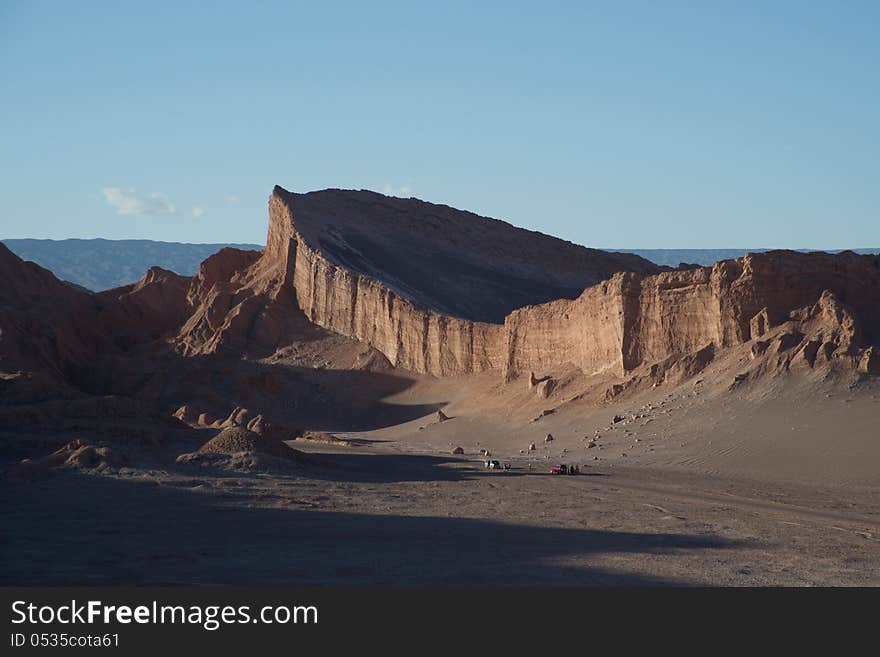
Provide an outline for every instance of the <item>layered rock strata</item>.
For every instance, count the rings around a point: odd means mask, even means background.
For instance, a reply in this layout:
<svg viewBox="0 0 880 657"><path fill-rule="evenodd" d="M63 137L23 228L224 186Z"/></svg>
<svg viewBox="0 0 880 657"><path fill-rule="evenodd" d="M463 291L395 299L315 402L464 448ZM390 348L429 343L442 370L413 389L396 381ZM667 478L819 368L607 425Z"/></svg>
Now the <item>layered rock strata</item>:
<svg viewBox="0 0 880 657"><path fill-rule="evenodd" d="M126 351L158 341L170 342L182 356L222 353L261 356L309 336L316 326L360 341L386 356L391 366L445 377L496 369L509 379L535 372L539 376L571 364L588 374L606 372L621 377L643 366L686 358L702 364L719 350L752 341L757 352L798 356L798 363L846 359L864 373L877 373L880 335L880 256L777 251L750 255L704 267L655 273L637 260L603 260L590 266L590 252L492 220L417 201L335 190L295 196L277 187L270 198L267 247L261 252L224 249L205 261L196 277L183 277L154 267L139 283L96 295L80 292L0 246L0 272L16 284L0 289L0 371L7 372L6 393L43 386L48 376L98 390L98 362L118 348ZM497 322L479 321L471 310L488 300L482 285L499 296L489 315L524 298L508 292L516 281L528 281L524 295L538 298L603 274L602 267L630 266L637 271L618 272L568 298L516 307ZM429 262L436 280L426 281L425 269L412 264L430 249L421 243L382 272L384 247L405 251L414 231L403 227L419 222L446 230L437 247L448 267ZM499 243L524 260L519 265L495 250ZM37 372L44 378L17 376L16 372ZM461 244L453 228L473 243Z"/></svg>
<svg viewBox="0 0 880 657"><path fill-rule="evenodd" d="M342 236L329 253L320 248L328 244L319 237L334 227L353 223L332 213L326 218L332 228L322 228L315 203L304 203L305 229L301 230L297 209L306 195L293 195L277 187L270 199L270 230L264 258L270 259L292 288L295 302L311 322L335 332L361 340L384 354L394 366L441 376L472 373L492 369L502 370L508 379L524 373L546 371L570 363L587 373L608 372L621 376L645 364L694 353L710 345L721 348L742 344L788 318L793 311L815 304L826 290L851 311L861 324L860 345L868 344L880 335L880 257L846 252L837 255L780 251L750 255L704 267L647 275L636 272L620 272L586 289L575 299L563 299L519 308L506 315L502 324L474 321L457 317L403 295L399 277L391 283L362 273L367 266L347 267L339 256ZM338 211L351 210L352 199L346 196ZM358 256L351 249L346 258L355 262Z"/></svg>
<svg viewBox="0 0 880 657"><path fill-rule="evenodd" d="M643 365L694 352L710 344L723 348L745 343L790 318L795 311L817 303L827 291L844 307L852 310L850 320L860 325L855 340L864 347L880 336L880 257L850 253L832 254L777 251L717 263L712 266L645 277L623 273L587 290L575 301L564 300L516 310L505 319L506 372L510 377L529 370L544 371L569 361L587 373L607 371L622 375Z"/></svg>

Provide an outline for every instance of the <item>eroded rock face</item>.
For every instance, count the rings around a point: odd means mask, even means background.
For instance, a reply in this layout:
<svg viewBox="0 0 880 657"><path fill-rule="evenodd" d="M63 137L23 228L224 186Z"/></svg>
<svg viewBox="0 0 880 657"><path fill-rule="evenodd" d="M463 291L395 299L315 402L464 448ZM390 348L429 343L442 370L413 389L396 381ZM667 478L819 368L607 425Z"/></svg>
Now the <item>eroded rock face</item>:
<svg viewBox="0 0 880 657"><path fill-rule="evenodd" d="M270 251L278 247L275 236L283 239L289 224L292 238L298 242L296 270L298 275L304 270L298 258L317 252L327 264L363 279L376 281L396 296L444 315L478 322L501 324L508 313L517 308L563 298L575 298L586 288L622 270L648 274L661 271L655 264L636 256L590 249L546 235L518 228L501 221L415 199L400 199L367 191L327 190L296 195L276 186L270 201ZM316 299L312 305L320 305L323 299ZM322 290L316 286L313 292L320 295Z"/></svg>
<svg viewBox="0 0 880 657"><path fill-rule="evenodd" d="M776 324L789 319L797 310L808 309L800 321L821 317L826 325L840 327L840 340L861 347L880 337L880 257L867 255L811 253L776 251L720 262L712 267L662 273L645 277L625 272L587 290L575 301L563 300L512 312L505 321L507 353L505 368L508 378L533 371L544 371L568 362L589 373L609 370L621 376L641 366L698 352L709 344L722 348L743 344L766 333L776 317ZM790 347L798 346L804 337L793 326ZM853 317L861 318L858 326Z"/></svg>
<svg viewBox="0 0 880 657"><path fill-rule="evenodd" d="M329 262L302 242L296 244L296 266L294 284L296 302L311 322L334 332L363 341L384 354L394 366L417 372L425 372L440 376L477 372L501 367L504 357L504 329L502 325L474 322L440 314L403 298L377 281L347 271Z"/></svg>
<svg viewBox="0 0 880 657"><path fill-rule="evenodd" d="M395 367L442 376L501 369L506 361L505 314L514 308L563 296L576 296L584 287L622 268L650 272L659 269L643 259L591 250L490 219L415 200L395 199L372 193L331 190L300 195L276 187L270 199L270 227L266 257L273 259L292 281L296 302L309 320L324 328L365 342L386 356Z"/></svg>
<svg viewBox="0 0 880 657"><path fill-rule="evenodd" d="M391 199L371 193L334 190L298 195L277 187L271 196L269 240L263 258L292 289L295 302L311 322L337 333L363 341L385 355L393 366L443 376L500 369L508 379L572 364L589 374L603 372L624 375L644 365L706 352L707 344L723 349L761 336L796 310L816 304L826 290L860 317L866 333L852 338L860 344L880 334L880 259L874 255L784 252L754 254L704 267L654 273L636 262L614 259L591 263L589 250L568 252L573 245L517 230L507 224L412 200ZM584 290L579 296L514 309L505 316L503 325L472 320L476 317L498 318L495 310L482 314L473 308L486 300L483 294L499 295L499 272L542 279L544 293L566 296L562 288L609 274L602 267L626 269ZM444 255L456 251L459 260L442 266L425 254L433 249ZM501 255L522 255L523 262L515 265ZM481 257L485 266L477 273L468 267ZM502 301L510 306L524 300L514 295ZM472 274L479 283L456 285ZM542 266L548 267L543 279L533 272ZM557 269L547 262L566 261Z"/></svg>
<svg viewBox="0 0 880 657"><path fill-rule="evenodd" d="M261 291L256 290L250 275L250 270L260 257L259 252L225 248L208 258L202 263L198 274L193 280L187 293L187 300L191 311L174 339L176 348L186 355L213 353L229 348L243 349L260 301Z"/></svg>
<svg viewBox="0 0 880 657"><path fill-rule="evenodd" d="M111 327L115 341L124 347L165 337L177 329L190 312L187 295L192 279L158 267L151 267L137 283L105 291L94 295L101 308L98 318L101 325Z"/></svg>
<svg viewBox="0 0 880 657"><path fill-rule="evenodd" d="M0 244L0 274L17 284L0 289L0 363L6 396L47 398L51 382L96 381L97 361L118 347L127 353L140 345L171 344L178 355L264 356L324 329L366 344L363 368L399 368L442 376L497 370L510 380L523 375L540 398L554 395L553 371L571 364L587 374L606 372L623 378L648 365L648 378L655 383L684 379L704 369L718 350L751 342L753 359L772 357L785 366L847 360L866 373L877 371L876 345L880 339L880 256L773 251L706 266L658 273L639 259L592 251L451 208L368 193L336 190L299 195L276 188L269 200L268 246L261 252L224 249L207 259L192 279L153 267L138 284L94 295L77 291L31 263L24 263ZM564 295L619 268L627 269L584 289L577 297L510 308L549 295ZM222 418L185 418L202 426L222 422Z"/></svg>
<svg viewBox="0 0 880 657"><path fill-rule="evenodd" d="M289 229L279 235L275 231L284 230L283 222L275 222L270 225L267 248L261 252L227 248L222 249L203 262L197 275L193 278L187 293L189 314L171 341L177 351L186 356L222 353L235 354L264 355L309 333L311 326L293 299L292 270L288 270L289 249L282 249L280 245L290 243Z"/></svg>

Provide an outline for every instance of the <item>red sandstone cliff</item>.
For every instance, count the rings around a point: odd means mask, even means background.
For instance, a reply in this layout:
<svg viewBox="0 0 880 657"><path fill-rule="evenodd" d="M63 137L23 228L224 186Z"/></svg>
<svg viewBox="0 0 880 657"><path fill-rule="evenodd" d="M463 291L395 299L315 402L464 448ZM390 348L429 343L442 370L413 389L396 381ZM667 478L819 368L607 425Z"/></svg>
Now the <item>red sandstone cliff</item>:
<svg viewBox="0 0 880 657"><path fill-rule="evenodd" d="M0 361L3 371L43 371L68 379L88 373L95 360L112 352L108 344L127 349L153 341L170 342L179 354L268 355L303 338L317 326L360 342L382 353L394 367L441 376L496 370L509 379L531 372L544 373L572 364L587 374L605 372L622 377L642 367L687 358L682 371L693 372L717 351L752 341L757 352L800 354L802 362L844 361L872 373L879 369L877 343L880 338L880 257L869 255L778 252L756 254L706 267L658 273L639 259L592 251L451 208L368 193L331 190L298 196L277 188L270 197L267 247L260 253L225 248L205 261L196 277L187 278L153 267L138 284L95 295L81 293L0 246L0 273L15 284L0 290ZM512 308L524 299L539 299L605 275L615 267L629 267L567 298ZM478 317L496 314L505 308L503 322L474 321ZM760 345L773 327L778 346Z"/></svg>
<svg viewBox="0 0 880 657"><path fill-rule="evenodd" d="M270 199L269 251L284 259L278 243L287 238L297 241L297 256L318 253L327 264L367 280L377 281L397 296L445 315L478 322L501 324L508 313L517 308L563 298L575 298L586 288L622 270L651 275L661 268L637 256L590 249L546 235L518 228L498 220L415 199L399 199L367 191L327 190L296 195L276 186ZM302 263L295 262L297 276L303 273Z"/></svg>
<svg viewBox="0 0 880 657"><path fill-rule="evenodd" d="M397 230L399 242L405 222L420 224L420 218L404 213L422 206L387 206L370 194L335 191L298 195L276 188L270 199L269 245L263 258L283 273L285 285L292 286L296 303L309 320L322 327L362 341L382 352L397 367L444 376L499 369L510 379L528 371L546 371L571 363L589 374L607 371L621 376L644 365L682 357L710 346L723 348L747 342L800 310L819 302L826 291L851 311L862 327L856 345L847 347L853 358L880 335L880 257L849 254L778 252L751 255L706 267L648 275L632 271L619 273L584 290L578 297L522 307L507 314L502 325L473 321L441 312L454 303L430 296L433 290L415 264L381 248L395 242L389 234ZM556 260L543 251L559 245L538 244L519 274L545 261L548 270L543 280L575 280L576 263L566 262L561 272L551 266ZM468 284L457 285L454 277L469 278L461 257L449 272L438 266L432 270L448 292L468 297ZM487 257L486 235L476 242L455 243L462 252ZM491 266L508 274L517 267L495 253ZM508 255L529 251L519 244L509 246ZM485 230L484 219L472 216L468 220ZM381 255L388 255L388 272L383 272ZM436 248L448 248L448 234ZM614 260L617 266L640 264ZM374 229L380 237L363 237ZM407 252L407 244L398 244L399 251Z"/></svg>
<svg viewBox="0 0 880 657"><path fill-rule="evenodd" d="M204 262L187 295L191 313L172 341L183 355L259 349L271 351L302 334L305 319L318 326L365 343L383 353L395 367L443 376L503 368L507 356L503 318L509 311L524 304L566 296L576 297L585 286L622 269L652 273L660 268L636 256L591 250L494 220L413 199L395 199L368 192L332 190L299 195L276 187L270 198L267 245L262 254L225 249ZM480 317L495 318L497 323L473 320Z"/></svg>
<svg viewBox="0 0 880 657"><path fill-rule="evenodd" d="M771 328L788 321L805 321L817 312L803 314L817 303L825 314L825 333L832 353L858 358L860 350L880 338L880 257L845 254L778 252L755 254L693 270L668 272L646 277L632 274L616 274L611 280L587 289L576 301L563 300L513 311L505 321L507 356L505 371L509 378L530 370L540 372L570 362L588 373L608 370L620 376L641 366L691 354L709 345L719 348L735 346L759 338ZM836 325L848 338L830 335Z"/></svg>
<svg viewBox="0 0 880 657"><path fill-rule="evenodd" d="M395 199L368 192L332 190L294 195L276 186L270 200L270 229L265 258L275 261L292 283L297 305L316 325L363 341L383 353L396 367L443 376L503 368L507 358L503 317L511 310L529 303L578 294L586 286L623 269L651 273L660 268L640 258L588 249L495 220L412 199Z"/></svg>

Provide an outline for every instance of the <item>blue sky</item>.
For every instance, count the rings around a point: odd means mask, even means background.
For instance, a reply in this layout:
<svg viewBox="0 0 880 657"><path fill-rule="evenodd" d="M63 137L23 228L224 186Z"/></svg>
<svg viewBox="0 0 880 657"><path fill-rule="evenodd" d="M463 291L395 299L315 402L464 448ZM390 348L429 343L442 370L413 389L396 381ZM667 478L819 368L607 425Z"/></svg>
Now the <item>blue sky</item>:
<svg viewBox="0 0 880 657"><path fill-rule="evenodd" d="M275 183L297 192L332 187L372 189L449 204L591 246L627 248L687 248L756 247L831 248L880 246L880 3L870 1L477 3L189 2L6 2L0 3L0 237L103 237L205 242L264 242L267 197Z"/></svg>

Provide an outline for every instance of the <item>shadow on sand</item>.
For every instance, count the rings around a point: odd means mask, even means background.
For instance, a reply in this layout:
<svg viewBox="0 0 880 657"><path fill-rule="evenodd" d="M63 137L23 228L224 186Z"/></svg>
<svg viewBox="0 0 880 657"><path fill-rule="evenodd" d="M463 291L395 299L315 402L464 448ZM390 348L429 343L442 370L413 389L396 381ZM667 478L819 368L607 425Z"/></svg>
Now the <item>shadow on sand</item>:
<svg viewBox="0 0 880 657"><path fill-rule="evenodd" d="M544 474L520 469L507 471L489 471L484 468L482 461L452 456L435 456L419 454L382 454L358 452L356 448L346 448L332 453L310 451L306 453L310 462L291 464L290 468L271 470L271 476L280 480L306 477L311 480L340 482L389 484L405 482L424 482L461 481L478 477L513 477ZM162 468L189 477L208 474L221 477L230 475L229 471L206 464L166 463ZM235 472L234 477L241 479L258 479L265 476L261 473ZM294 442L292 446L297 449L301 446Z"/></svg>
<svg viewBox="0 0 880 657"><path fill-rule="evenodd" d="M388 402L384 399L408 390L415 382L411 375L361 370L311 368L281 363L271 363L221 355L182 357L165 347L150 359L140 358L138 368L147 370L126 385L109 388L105 391L154 401L169 414L182 404L188 404L221 420L237 407L248 408L272 420L314 430L333 432L366 431L395 425L430 415L447 405L445 401L412 405Z"/></svg>
<svg viewBox="0 0 880 657"><path fill-rule="evenodd" d="M712 537L671 533L658 534L516 525L469 518L366 514L295 508L248 508L237 495L169 487L150 482L65 473L24 486L2 482L5 503L1 514L6 538L0 551L0 585L189 585L504 586L665 585L683 583L592 566L593 555L638 554L652 555L729 549L738 544Z"/></svg>

